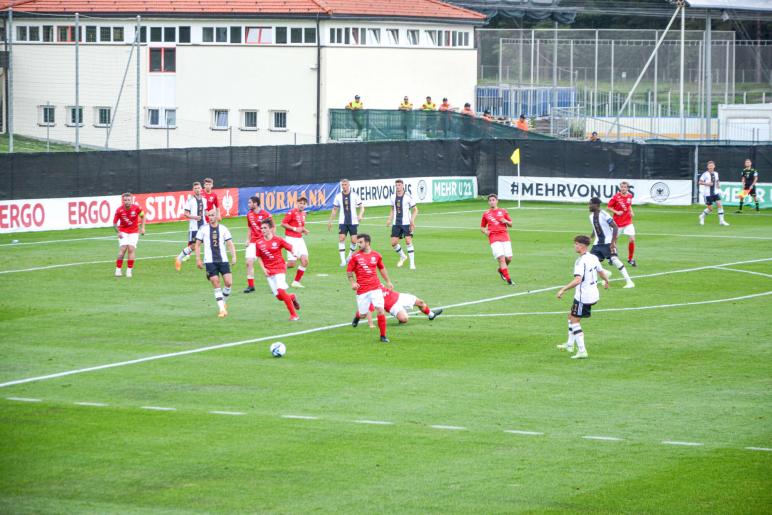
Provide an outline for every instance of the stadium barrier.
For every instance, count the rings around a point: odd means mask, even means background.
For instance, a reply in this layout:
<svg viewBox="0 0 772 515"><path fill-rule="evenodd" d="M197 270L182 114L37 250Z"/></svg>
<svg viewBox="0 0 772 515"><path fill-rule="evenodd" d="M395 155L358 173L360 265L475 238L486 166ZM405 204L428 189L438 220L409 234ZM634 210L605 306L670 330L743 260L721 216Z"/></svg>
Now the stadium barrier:
<svg viewBox="0 0 772 515"><path fill-rule="evenodd" d="M740 193L743 191L741 182L722 182L721 197L722 203L727 206L739 206L739 201ZM760 206L760 208L772 208L772 183L760 183L756 183L756 191ZM748 197L744 202L745 206L750 206L755 207L752 197Z"/></svg>

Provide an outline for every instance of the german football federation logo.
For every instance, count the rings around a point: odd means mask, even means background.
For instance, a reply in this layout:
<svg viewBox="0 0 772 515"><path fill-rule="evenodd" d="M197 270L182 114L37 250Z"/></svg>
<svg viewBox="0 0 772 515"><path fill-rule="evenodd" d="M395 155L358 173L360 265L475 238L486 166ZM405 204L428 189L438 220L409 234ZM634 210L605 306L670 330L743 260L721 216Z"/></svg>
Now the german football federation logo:
<svg viewBox="0 0 772 515"><path fill-rule="evenodd" d="M427 192L427 186L426 181L422 180L420 180L417 187L418 189L418 196L419 200L425 200Z"/></svg>
<svg viewBox="0 0 772 515"><path fill-rule="evenodd" d="M669 198L670 194L670 190L667 184L663 182L656 182L651 186L650 192L652 199L656 202L664 202Z"/></svg>

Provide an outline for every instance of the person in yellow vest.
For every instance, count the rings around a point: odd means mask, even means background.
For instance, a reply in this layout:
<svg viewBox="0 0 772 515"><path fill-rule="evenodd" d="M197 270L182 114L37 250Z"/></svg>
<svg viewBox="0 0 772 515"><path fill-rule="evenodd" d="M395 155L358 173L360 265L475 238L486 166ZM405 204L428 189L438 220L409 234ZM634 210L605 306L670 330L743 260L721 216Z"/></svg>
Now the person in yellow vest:
<svg viewBox="0 0 772 515"><path fill-rule="evenodd" d="M452 109L450 104L449 103L447 98L443 98L442 104L439 107L439 111L444 112L450 111Z"/></svg>
<svg viewBox="0 0 772 515"><path fill-rule="evenodd" d="M437 107L435 103L433 103L430 96L426 96L426 101L422 106L422 111L436 111Z"/></svg>
<svg viewBox="0 0 772 515"><path fill-rule="evenodd" d="M409 101L408 96L404 96L402 103L399 106L399 110L404 111L411 111L413 108L413 104Z"/></svg>
<svg viewBox="0 0 772 515"><path fill-rule="evenodd" d="M471 104L469 103L465 103L463 109L461 110L461 114L469 116L476 117L476 115L475 111L471 108Z"/></svg>
<svg viewBox="0 0 772 515"><path fill-rule="evenodd" d="M521 130L527 132L529 129L528 123L524 114L521 114L517 122L516 123L516 127Z"/></svg>
<svg viewBox="0 0 772 515"><path fill-rule="evenodd" d="M352 119L357 129L356 137L360 137L363 130L364 124L362 119L362 115L361 111L363 108L363 103L361 100L359 95L355 95L354 100L350 102L346 105L346 109L352 111Z"/></svg>

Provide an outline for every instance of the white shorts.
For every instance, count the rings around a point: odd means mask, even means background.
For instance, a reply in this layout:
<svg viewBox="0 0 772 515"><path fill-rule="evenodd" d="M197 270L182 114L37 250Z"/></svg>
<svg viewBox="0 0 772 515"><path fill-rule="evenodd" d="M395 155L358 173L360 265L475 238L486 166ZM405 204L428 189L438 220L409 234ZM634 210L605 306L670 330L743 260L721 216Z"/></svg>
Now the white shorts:
<svg viewBox="0 0 772 515"><path fill-rule="evenodd" d="M256 259L256 244L254 243L248 243L248 244L245 251L245 258L248 260L252 260Z"/></svg>
<svg viewBox="0 0 772 515"><path fill-rule="evenodd" d="M383 292L379 287L378 289L372 290L356 296L357 307L360 314L366 314L369 310L371 304L376 308L384 308L384 303Z"/></svg>
<svg viewBox="0 0 772 515"><path fill-rule="evenodd" d="M416 300L416 296L408 293L400 293L397 302L391 307L390 314L396 318L398 312L404 309L406 312L412 308L415 304Z"/></svg>
<svg viewBox="0 0 772 515"><path fill-rule="evenodd" d="M119 246L128 246L137 247L139 237L139 233L119 233Z"/></svg>
<svg viewBox="0 0 772 515"><path fill-rule="evenodd" d="M286 281L286 273L281 273L266 277L270 287L274 296L278 294L279 289L288 290L288 285Z"/></svg>
<svg viewBox="0 0 772 515"><path fill-rule="evenodd" d="M293 250L291 253L291 257L288 256L288 260L292 261L296 261L302 256L308 256L308 251L307 247L303 238L291 237L286 237L285 240L292 246Z"/></svg>
<svg viewBox="0 0 772 515"><path fill-rule="evenodd" d="M630 237L634 237L635 235L635 229L633 224L632 223L630 224L619 228L619 234L621 235L625 235Z"/></svg>
<svg viewBox="0 0 772 515"><path fill-rule="evenodd" d="M499 242L494 242L490 244L494 258L497 259L502 256L507 257L511 257L513 256L511 244L511 241L501 241Z"/></svg>

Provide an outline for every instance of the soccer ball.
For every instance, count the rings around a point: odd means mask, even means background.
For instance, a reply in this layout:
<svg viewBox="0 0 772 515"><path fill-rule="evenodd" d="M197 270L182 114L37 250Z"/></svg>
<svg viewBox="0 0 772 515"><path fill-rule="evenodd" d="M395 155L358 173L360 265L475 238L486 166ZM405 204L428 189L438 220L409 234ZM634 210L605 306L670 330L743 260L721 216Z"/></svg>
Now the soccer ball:
<svg viewBox="0 0 772 515"><path fill-rule="evenodd" d="M270 347L270 351L273 356L277 358L283 357L286 352L286 345L281 342L274 342Z"/></svg>

